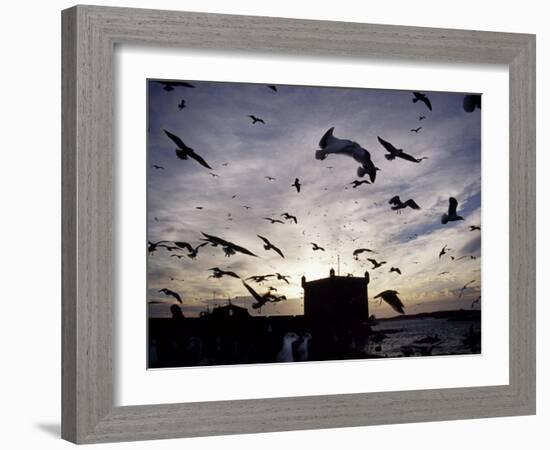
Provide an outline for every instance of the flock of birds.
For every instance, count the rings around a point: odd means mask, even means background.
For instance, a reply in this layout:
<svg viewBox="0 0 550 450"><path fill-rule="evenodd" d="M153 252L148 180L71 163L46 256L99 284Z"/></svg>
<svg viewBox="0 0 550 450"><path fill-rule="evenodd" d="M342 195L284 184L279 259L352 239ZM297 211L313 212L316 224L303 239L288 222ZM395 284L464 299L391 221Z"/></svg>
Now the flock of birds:
<svg viewBox="0 0 550 450"><path fill-rule="evenodd" d="M368 175L368 179L355 180L350 183L353 189L375 183L379 169L372 159L370 152L353 140L334 137L334 126L324 133L319 142L319 149L315 151L315 159L324 160L330 155L348 156L361 165L357 169L357 177L362 178ZM199 250L208 246L221 249L226 257L240 254L256 258L260 256L244 246L215 235L201 232L202 236L199 243L193 244L187 242L166 240L148 241L148 251L151 256L160 248L167 250L171 257L180 259L185 256L191 259L198 258ZM265 292L259 293L246 281L261 284L271 279L289 283L290 276L278 272L262 275L254 275L244 278L234 271L211 267L209 278L220 279L224 277L239 279L245 289L254 300L252 308L260 310L267 303L275 303L287 300L286 295L278 295L275 287L269 286ZM198 153L173 132L163 128L164 135L175 145L175 156L182 161L192 160L204 168L213 171L211 165ZM401 160L416 164L428 159L426 156L416 157L377 135L378 141L385 151L384 157L389 161ZM397 290L389 289L376 294L373 299L386 302L396 313L405 314L405 307ZM412 198L403 201L398 194L388 200L391 211L401 214L405 209L420 210L421 206ZM458 203L456 198L450 196L448 208L441 216L441 225L465 219L457 213ZM300 217L284 211L279 217L262 217L272 225L289 223L297 225ZM266 236L256 234L266 252L274 252L281 258L285 258L286 250L275 244ZM467 113L481 107L481 96L467 94L464 98L463 107ZM191 83L180 81L157 81L165 91L170 92L179 87L195 88ZM425 93L413 92L412 103L422 102L430 112L433 106L430 99ZM366 260L375 271L388 262L370 255ZM157 292L174 298L178 303L183 303L181 296L174 290L164 287ZM265 126L267 121L253 114L248 115L252 126ZM353 251L354 260L358 260L362 253L377 254L373 249L359 248ZM302 188L302 181L297 176L290 186L299 195ZM310 240L309 244L313 252L325 252L326 248ZM177 107L180 111L187 107L186 99L181 99ZM388 272L403 275L399 267L391 266ZM459 299L464 292L476 280L472 280L464 286L460 292ZM439 259L451 251L446 245L439 254ZM480 225L469 225L470 231L481 231ZM417 134L424 128L420 126L409 130ZM153 164L154 170L165 170L164 166ZM277 93L278 87L270 84L267 88ZM264 176L268 182L276 181L276 177ZM460 260L468 256L456 257L451 255L452 260ZM419 121L426 120L426 115L418 116ZM232 221L232 216L229 212L226 220ZM218 173L208 172L213 177L218 177ZM243 209L250 210L251 206L243 205ZM201 205L195 209L204 209ZM479 298L472 305L479 303ZM221 164L226 167L229 162ZM440 275L449 274L443 271ZM471 259L476 259L472 254Z"/></svg>

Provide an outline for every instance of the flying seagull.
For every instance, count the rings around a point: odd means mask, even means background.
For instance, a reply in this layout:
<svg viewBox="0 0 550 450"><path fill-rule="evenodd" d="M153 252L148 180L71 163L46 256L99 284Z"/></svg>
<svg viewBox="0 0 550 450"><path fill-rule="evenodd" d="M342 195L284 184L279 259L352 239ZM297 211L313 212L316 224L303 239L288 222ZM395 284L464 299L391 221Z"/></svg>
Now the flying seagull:
<svg viewBox="0 0 550 450"><path fill-rule="evenodd" d="M397 149L394 145L378 136L378 140L380 144L384 147L389 154L384 155L387 160L391 161L396 158L400 158L408 161L416 163L420 163L423 159L427 159L427 157L417 158L411 155L404 152L403 149Z"/></svg>
<svg viewBox="0 0 550 450"><path fill-rule="evenodd" d="M359 144L350 140L337 138L333 136L334 127L331 127L323 136L319 143L320 150L315 151L315 158L319 160L324 160L328 154L339 154L351 157L357 162L361 164L361 166L357 168L357 176L361 178L366 174L368 174L371 182L375 182L377 168L372 161L370 153L366 149L362 148Z"/></svg>
<svg viewBox="0 0 550 450"><path fill-rule="evenodd" d="M263 219L271 222L271 224L279 223L284 224L284 222L282 220L276 219L266 217Z"/></svg>
<svg viewBox="0 0 550 450"><path fill-rule="evenodd" d="M243 284L252 296L256 302L256 303L252 304L252 308L257 309L261 308L264 304L270 301L274 298L274 295L269 291L265 293L262 295L258 294L255 290L244 281L242 281Z"/></svg>
<svg viewBox="0 0 550 450"><path fill-rule="evenodd" d="M234 272L232 271L225 271L217 267L214 267L207 270L213 271L213 274L208 277L209 278L221 278L224 276L228 276L239 279L241 278Z"/></svg>
<svg viewBox="0 0 550 450"><path fill-rule="evenodd" d="M275 274L277 278L277 280L281 281L285 281L288 285L289 283L288 278L290 278L290 275L283 275L277 272Z"/></svg>
<svg viewBox="0 0 550 450"><path fill-rule="evenodd" d="M191 249L187 256L192 259L196 258L198 254L199 249L204 246L208 244L207 242L204 242Z"/></svg>
<svg viewBox="0 0 550 450"><path fill-rule="evenodd" d="M272 277L276 276L273 274L269 274L265 275L257 275L246 278L246 280L251 280L257 283L262 283L266 281L271 277ZM271 288L268 290L272 290Z"/></svg>
<svg viewBox="0 0 550 450"><path fill-rule="evenodd" d="M276 178L269 176L265 176L265 178L269 181L275 181L276 179Z"/></svg>
<svg viewBox="0 0 550 450"><path fill-rule="evenodd" d="M277 87L274 85L268 85L267 87L272 90L272 91L277 92Z"/></svg>
<svg viewBox="0 0 550 450"><path fill-rule="evenodd" d="M380 267L385 264L386 264L386 261L383 261L379 262L372 258L367 258L367 262L368 260L372 265L373 263L373 270L374 270Z"/></svg>
<svg viewBox="0 0 550 450"><path fill-rule="evenodd" d="M450 272L446 271L442 272L438 274L440 276L448 274L450 274Z"/></svg>
<svg viewBox="0 0 550 450"><path fill-rule="evenodd" d="M458 298L461 298L464 292L470 284L474 283L475 281L476 280L471 280L463 286L461 290Z"/></svg>
<svg viewBox="0 0 550 450"><path fill-rule="evenodd" d="M470 231L477 231L475 230L479 231L481 230L480 226L478 226L470 225L469 228Z"/></svg>
<svg viewBox="0 0 550 450"><path fill-rule="evenodd" d="M353 251L353 256L357 258L359 254L360 254L364 252L373 253L378 253L374 251L374 250L366 248L360 248Z"/></svg>
<svg viewBox="0 0 550 450"><path fill-rule="evenodd" d="M298 193L299 193L301 188L301 184L298 178L295 178L295 180L291 187L295 187Z"/></svg>
<svg viewBox="0 0 550 450"><path fill-rule="evenodd" d="M390 307L400 314L404 314L404 306L402 302L397 295L399 291L393 290L386 290L381 292L373 298L380 298L386 302Z"/></svg>
<svg viewBox="0 0 550 450"><path fill-rule="evenodd" d="M446 224L451 221L465 220L464 219L464 218L456 214L458 203L456 199L457 198L451 197L449 199L449 204L448 213L444 213L442 216L441 221L442 224Z"/></svg>
<svg viewBox="0 0 550 450"><path fill-rule="evenodd" d="M472 113L477 107L477 109L481 109L481 95L465 95L464 99L463 100L463 108L465 112Z"/></svg>
<svg viewBox="0 0 550 450"><path fill-rule="evenodd" d="M391 272L395 272L399 274L400 275L402 274L400 269L396 267L391 267L389 271L391 274Z"/></svg>
<svg viewBox="0 0 550 450"><path fill-rule="evenodd" d="M186 103L184 99L181 99L180 103L177 106L179 111L180 111L184 108L186 107Z"/></svg>
<svg viewBox="0 0 550 450"><path fill-rule="evenodd" d="M263 246L266 251L271 250L275 251L277 253L283 258L284 258L284 256L281 250L270 242L268 239L260 235L256 235L264 242L264 246Z"/></svg>
<svg viewBox="0 0 550 450"><path fill-rule="evenodd" d="M189 83L181 81L155 81L158 83L163 85L163 89L166 91L173 91L175 87L180 87L195 88L195 86Z"/></svg>
<svg viewBox="0 0 550 450"><path fill-rule="evenodd" d="M252 119L252 124L256 124L258 122L264 124L265 124L264 120L253 115L248 115L248 117Z"/></svg>
<svg viewBox="0 0 550 450"><path fill-rule="evenodd" d="M165 168L164 167L159 165L153 164L152 167L158 170L160 169L161 170L165 170Z"/></svg>
<svg viewBox="0 0 550 450"><path fill-rule="evenodd" d="M401 201L399 196L395 196L390 199L388 203L392 205L391 209L395 211L398 211L407 207L409 207L412 209L417 210L421 209L419 205L412 199L410 199L405 202Z"/></svg>
<svg viewBox="0 0 550 450"><path fill-rule="evenodd" d="M167 288L163 288L157 291L165 294L165 295L174 297L181 305L182 301L182 300L179 294Z"/></svg>
<svg viewBox="0 0 550 450"><path fill-rule="evenodd" d="M312 246L312 250L315 251L319 250L324 251L326 250L324 248L319 246L315 243L314 242L310 242L310 243Z"/></svg>
<svg viewBox="0 0 550 450"><path fill-rule="evenodd" d="M414 99L413 97L412 101L413 103L417 103L419 101L423 102L427 107L430 111L432 111L432 107L431 103L429 99L425 94L418 92L413 92Z"/></svg>
<svg viewBox="0 0 550 450"><path fill-rule="evenodd" d="M158 249L156 248L162 244L169 242L170 241L160 240L162 241L154 242L148 241L148 252L150 253L152 253Z"/></svg>
<svg viewBox="0 0 550 450"><path fill-rule="evenodd" d="M441 250L439 254L439 259L441 259L441 257L447 253L450 249L447 249L447 245L445 245Z"/></svg>
<svg viewBox="0 0 550 450"><path fill-rule="evenodd" d="M183 141L177 136L164 129L165 134L177 145L176 154L179 159L186 160L190 157L196 161L203 166L211 170L213 170L204 159L196 153L195 153L193 149L185 145Z"/></svg>
<svg viewBox="0 0 550 450"><path fill-rule="evenodd" d="M413 132L418 133L422 128L420 125L419 127L411 129L410 131Z"/></svg>
<svg viewBox="0 0 550 450"><path fill-rule="evenodd" d="M218 237L201 232L205 238L204 240L210 243L214 247L218 246L218 245L222 247L224 252L227 257L229 257L237 253L237 252L252 256L257 257L254 253L243 247Z"/></svg>
<svg viewBox="0 0 550 450"><path fill-rule="evenodd" d="M350 183L351 184L353 188L357 188L359 186L363 184L372 184L367 180L355 180Z"/></svg>
<svg viewBox="0 0 550 450"><path fill-rule="evenodd" d="M294 221L295 225L296 224L298 223L297 218L298 217L288 214L290 213L284 212L286 213L281 214L281 217L286 218L284 219Z"/></svg>

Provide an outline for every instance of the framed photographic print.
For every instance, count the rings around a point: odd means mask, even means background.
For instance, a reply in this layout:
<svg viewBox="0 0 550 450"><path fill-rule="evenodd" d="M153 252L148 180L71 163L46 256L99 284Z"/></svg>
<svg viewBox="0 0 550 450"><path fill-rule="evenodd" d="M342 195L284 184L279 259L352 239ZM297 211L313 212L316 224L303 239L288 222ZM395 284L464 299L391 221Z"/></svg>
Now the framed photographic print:
<svg viewBox="0 0 550 450"><path fill-rule="evenodd" d="M63 11L63 438L79 443L182 437L527 414L535 412L534 271L535 178L534 36L529 35L82 6Z"/></svg>

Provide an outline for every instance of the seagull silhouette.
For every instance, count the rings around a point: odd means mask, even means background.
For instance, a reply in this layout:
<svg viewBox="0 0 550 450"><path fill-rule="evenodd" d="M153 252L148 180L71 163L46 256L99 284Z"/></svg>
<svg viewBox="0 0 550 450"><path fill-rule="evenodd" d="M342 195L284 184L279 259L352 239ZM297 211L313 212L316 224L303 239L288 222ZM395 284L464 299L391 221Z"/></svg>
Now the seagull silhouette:
<svg viewBox="0 0 550 450"><path fill-rule="evenodd" d="M266 303L270 301L274 298L273 293L272 295L270 290L262 295L258 294L255 290L244 281L242 281L243 284L252 296L256 302L256 303L252 304L252 308L255 309L260 309Z"/></svg>
<svg viewBox="0 0 550 450"><path fill-rule="evenodd" d="M389 271L391 274L391 272L395 272L399 274L400 275L402 274L400 269L396 267L391 267Z"/></svg>
<svg viewBox="0 0 550 450"><path fill-rule="evenodd" d="M148 241L148 252L151 253L155 252L156 251L158 246L165 243L166 243L170 241L160 240L162 241L154 242Z"/></svg>
<svg viewBox="0 0 550 450"><path fill-rule="evenodd" d="M207 168L212 170L208 163L191 148L185 145L183 141L177 136L164 129L165 134L177 145L176 154L179 159L186 160L189 158L193 159L203 166Z"/></svg>
<svg viewBox="0 0 550 450"><path fill-rule="evenodd" d="M380 144L384 147L389 154L384 155L387 160L391 161L396 158L400 158L408 161L416 163L420 163L424 159L428 159L427 157L417 158L409 154L404 152L403 149L397 149L394 145L378 136L378 140Z"/></svg>
<svg viewBox="0 0 550 450"><path fill-rule="evenodd" d="M291 187L295 187L298 193L300 192L301 188L301 184L298 178L295 178L295 180Z"/></svg>
<svg viewBox="0 0 550 450"><path fill-rule="evenodd" d="M449 199L449 204L448 213L444 213L442 216L441 221L442 224L446 224L451 221L465 220L462 216L457 215L457 211L456 213L458 203L456 199L457 198L451 197Z"/></svg>
<svg viewBox="0 0 550 450"><path fill-rule="evenodd" d="M273 274L268 274L266 275L257 275L246 278L246 280L251 280L257 283L262 283L266 281L270 278L276 276ZM272 288L268 289L271 290L271 289Z"/></svg>
<svg viewBox="0 0 550 450"><path fill-rule="evenodd" d="M419 210L421 209L419 205L412 199L410 199L405 202L401 201L399 196L395 196L390 199L388 203L392 205L391 209L395 211L400 212L400 210L405 208L408 207L415 210Z"/></svg>
<svg viewBox="0 0 550 450"><path fill-rule="evenodd" d="M361 164L361 166L357 168L357 176L361 178L368 173L371 183L374 183L376 178L376 171L380 170L373 163L369 152L357 143L350 140L337 138L333 135L334 127L331 127L323 136L319 143L320 150L315 151L315 158L319 160L324 160L328 154L341 154L352 158L357 162Z"/></svg>
<svg viewBox="0 0 550 450"><path fill-rule="evenodd" d="M353 256L358 257L358 255L365 252L372 253L378 253L374 251L374 250L366 248L360 248L353 251Z"/></svg>
<svg viewBox="0 0 550 450"><path fill-rule="evenodd" d="M383 300L393 309L400 314L404 314L404 306L402 302L398 296L399 292L395 290L386 290L379 293L373 298L379 298Z"/></svg>
<svg viewBox="0 0 550 450"><path fill-rule="evenodd" d="M221 278L224 276L229 276L235 278L240 279L240 275L239 277L235 272L231 271L226 271L221 269L217 267L214 267L207 270L213 271L213 274L208 277L209 278Z"/></svg>
<svg viewBox="0 0 550 450"><path fill-rule="evenodd" d="M166 91L173 91L175 87L180 87L195 88L195 86L187 82L181 81L157 81L155 82L161 84L165 87L162 88Z"/></svg>
<svg viewBox="0 0 550 450"><path fill-rule="evenodd" d="M266 238L260 235L256 235L264 242L264 246L263 246L266 251L270 250L274 250L277 253L283 258L284 258L284 255L280 249L274 245Z"/></svg>
<svg viewBox="0 0 550 450"><path fill-rule="evenodd" d="M296 224L298 223L297 218L298 217L289 214L289 213L286 212L280 215L285 218L287 220L292 220Z"/></svg>
<svg viewBox="0 0 550 450"><path fill-rule="evenodd" d="M252 119L252 124L256 124L258 122L264 124L265 124L264 120L253 115L248 115L248 117Z"/></svg>
<svg viewBox="0 0 550 450"><path fill-rule="evenodd" d="M470 225L469 228L470 231L481 231L481 230L480 226L478 226Z"/></svg>
<svg viewBox="0 0 550 450"><path fill-rule="evenodd" d="M229 257L237 253L237 252L251 256L258 257L246 248L225 240L216 236L211 235L201 232L205 238L204 240L210 243L213 247L221 246L226 256Z"/></svg>
<svg viewBox="0 0 550 450"><path fill-rule="evenodd" d="M474 283L475 281L476 280L471 280L463 286L461 290L458 298L461 298L464 292L470 284Z"/></svg>
<svg viewBox="0 0 550 450"><path fill-rule="evenodd" d="M373 270L374 270L378 268L387 263L388 262L384 261L379 262L376 260L372 258L367 258L367 262L368 260L373 266Z"/></svg>
<svg viewBox="0 0 550 450"><path fill-rule="evenodd" d="M450 249L447 249L447 245L445 245L441 250L439 254L439 259L441 259L441 257L447 253Z"/></svg>
<svg viewBox="0 0 550 450"><path fill-rule="evenodd" d="M165 168L164 167L159 165L153 164L152 167L158 170L165 170Z"/></svg>
<svg viewBox="0 0 550 450"><path fill-rule="evenodd" d="M165 294L165 295L174 297L181 305L182 301L182 300L179 294L178 293L167 288L163 288L157 291Z"/></svg>
<svg viewBox="0 0 550 450"><path fill-rule="evenodd" d="M315 251L319 250L324 251L326 250L324 248L319 246L315 243L314 242L310 242L310 243L312 246L312 250Z"/></svg>
<svg viewBox="0 0 550 450"><path fill-rule="evenodd" d="M276 178L269 176L265 176L265 178L269 181L275 181L276 179Z"/></svg>
<svg viewBox="0 0 550 450"><path fill-rule="evenodd" d="M410 131L413 132L418 133L422 128L420 125L419 127L411 129Z"/></svg>
<svg viewBox="0 0 550 450"><path fill-rule="evenodd" d="M350 183L351 184L353 188L357 188L359 186L363 184L372 184L367 180L355 180Z"/></svg>
<svg viewBox="0 0 550 450"><path fill-rule="evenodd" d="M177 106L179 111L180 111L184 108L186 107L186 103L184 99L181 99L180 103Z"/></svg>
<svg viewBox="0 0 550 450"><path fill-rule="evenodd" d="M271 224L279 223L284 224L284 222L282 220L276 219L266 217L263 219L271 222Z"/></svg>
<svg viewBox="0 0 550 450"><path fill-rule="evenodd" d="M430 111L432 111L432 107L431 103L429 99L425 94L418 92L413 92L414 99L413 97L412 101L413 103L417 103L419 101L423 102L427 107Z"/></svg>
<svg viewBox="0 0 550 450"><path fill-rule="evenodd" d="M285 281L288 284L290 284L288 280L290 277L290 275L283 275L277 272L275 274L277 278L277 280L281 281Z"/></svg>

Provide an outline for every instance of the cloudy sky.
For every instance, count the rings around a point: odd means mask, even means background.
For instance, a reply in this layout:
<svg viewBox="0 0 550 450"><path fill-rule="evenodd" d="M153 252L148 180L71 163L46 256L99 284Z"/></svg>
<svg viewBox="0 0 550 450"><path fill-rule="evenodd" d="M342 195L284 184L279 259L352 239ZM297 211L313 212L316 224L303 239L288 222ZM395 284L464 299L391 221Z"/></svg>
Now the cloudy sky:
<svg viewBox="0 0 550 450"><path fill-rule="evenodd" d="M151 316L169 315L170 299L157 291L166 287L181 294L185 316L195 316L208 305L225 304L229 298L237 305L250 306L251 300L240 281L229 277L209 278L211 266L235 271L242 277L277 272L291 276L289 285L279 280L252 286L262 294L271 285L289 300L263 307L260 314L302 314L301 275L309 280L327 277L331 266L338 270L338 256L341 275L361 276L369 269L371 280L369 291L370 312L384 318L395 314L388 306L372 300L378 292L388 289L398 290L408 313L468 307L479 294L481 280L480 231L469 232L468 225L481 225L481 112L464 113L461 93L427 92L434 109L430 112L422 102L412 103L411 91L290 86L279 86L276 93L265 85L193 81L194 89L181 87L167 93L158 82L148 81L148 240L176 240L199 244L203 231L251 249L259 258L238 254L227 258L220 247L202 247L196 259L174 257L162 247L148 257L148 300L166 302L149 306ZM380 169L375 183L352 188L358 164L350 158L331 154L323 161L314 159L320 138L331 126L336 137L354 140L371 153L372 160ZM192 160L178 160L174 143L163 133L163 128L176 134L208 162L212 172ZM429 157L418 164L399 159L387 161L377 135L416 157ZM387 200L398 194L403 201L412 198L423 208L417 211L406 208L400 215L391 210ZM458 212L466 220L442 225L440 219L447 209L449 196L458 198ZM299 223L271 224L264 217L279 218L285 211L297 217ZM257 234L265 236L285 253L284 259L272 251L265 251ZM355 261L352 251L363 246L376 250L376 256L364 253ZM366 258L373 256L388 263L374 271ZM290 185L298 177L303 186L300 194ZM439 261L438 255L444 244L452 250ZM457 298L463 285L474 280L461 299ZM253 126L249 113L265 120ZM309 242L315 242L327 251L313 251ZM478 257L452 261L449 255ZM184 98L187 106L180 112L176 105ZM402 275L388 272L392 266L401 268ZM419 134L409 131L422 125ZM153 164L163 166L164 170L152 168Z"/></svg>

